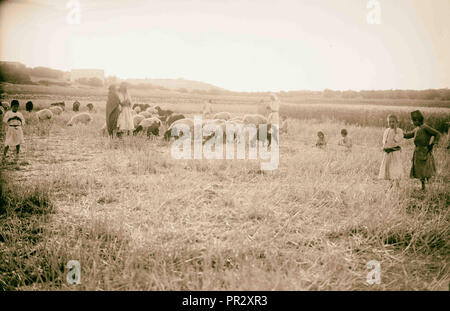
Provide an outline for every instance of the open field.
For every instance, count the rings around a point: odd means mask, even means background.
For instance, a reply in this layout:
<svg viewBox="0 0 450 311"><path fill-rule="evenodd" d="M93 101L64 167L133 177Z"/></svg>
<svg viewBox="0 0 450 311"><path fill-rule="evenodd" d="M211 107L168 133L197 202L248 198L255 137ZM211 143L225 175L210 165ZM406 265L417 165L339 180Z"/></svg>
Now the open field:
<svg viewBox="0 0 450 311"><path fill-rule="evenodd" d="M9 163L2 172L3 184L0 215L0 289L131 290L448 290L450 279L449 255L450 213L450 157L444 145L434 149L438 173L425 194L420 191L419 181L407 179L413 145L412 140L405 141L402 153L405 176L400 189L389 189L388 183L376 179L382 158L381 139L386 116L392 109L406 120L409 107L395 107L359 109L343 106L337 108L284 104L281 112L290 116L289 134L280 137L280 167L272 172L262 172L256 160L174 160L170 154L170 144L158 139L135 137L112 141L100 135L99 130L104 122L104 99L79 97L82 104L93 102L97 110L90 126L65 127L73 112L67 111L47 124L29 124L24 129L26 142L19 165ZM382 265L381 285L366 285L367 263L377 259ZM66 280L68 260L78 260L81 264L81 285L67 285ZM255 111L255 106L239 103L218 102L214 108L240 114ZM198 112L203 102L178 104L174 98L165 99L164 106L186 113ZM351 153L344 152L336 144L342 127L347 127L355 145ZM446 109L422 108L426 115L448 121L449 113ZM316 132L325 131L329 144L325 150L315 148ZM37 98L33 100L39 108L60 100L52 98ZM359 124L361 115L367 116L363 124ZM21 105L28 99L24 96Z"/></svg>

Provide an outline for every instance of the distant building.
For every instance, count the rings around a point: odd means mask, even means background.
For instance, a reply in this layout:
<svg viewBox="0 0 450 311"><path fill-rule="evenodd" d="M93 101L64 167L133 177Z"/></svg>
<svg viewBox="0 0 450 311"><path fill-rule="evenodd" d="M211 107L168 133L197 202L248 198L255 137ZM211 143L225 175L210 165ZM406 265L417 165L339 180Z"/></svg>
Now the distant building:
<svg viewBox="0 0 450 311"><path fill-rule="evenodd" d="M104 84L104 70L102 69L72 69L70 78L71 82L78 80L76 79L85 78L97 78L101 80Z"/></svg>

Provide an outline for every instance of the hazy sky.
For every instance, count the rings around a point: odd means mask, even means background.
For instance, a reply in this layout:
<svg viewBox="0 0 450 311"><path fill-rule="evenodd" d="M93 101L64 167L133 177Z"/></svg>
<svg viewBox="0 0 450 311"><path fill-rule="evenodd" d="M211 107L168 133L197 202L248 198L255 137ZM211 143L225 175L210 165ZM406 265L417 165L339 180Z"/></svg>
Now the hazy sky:
<svg viewBox="0 0 450 311"><path fill-rule="evenodd" d="M450 87L450 0L379 0L381 11L381 24L367 24L367 15L372 10L367 8L368 0L135 0L128 1L106 0L79 0L81 11L80 24L69 25L66 18L70 10L65 7L70 0L12 0L0 2L0 59L21 62L31 67L44 66L65 70L76 68L103 68L106 75L116 75L122 78L183 78L207 82L233 91L258 91L344 89L418 89Z"/></svg>

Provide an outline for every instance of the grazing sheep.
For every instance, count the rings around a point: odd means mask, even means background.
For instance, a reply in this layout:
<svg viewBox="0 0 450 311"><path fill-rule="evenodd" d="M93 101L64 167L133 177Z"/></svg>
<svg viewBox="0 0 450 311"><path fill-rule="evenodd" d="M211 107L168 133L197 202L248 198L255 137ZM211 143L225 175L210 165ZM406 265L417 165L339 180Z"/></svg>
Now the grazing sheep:
<svg viewBox="0 0 450 311"><path fill-rule="evenodd" d="M185 117L185 116L181 114L173 114L171 115L170 115L166 122L169 127L172 123L173 123L178 120L186 118Z"/></svg>
<svg viewBox="0 0 450 311"><path fill-rule="evenodd" d="M67 124L67 126L71 126L77 124L85 124L85 125L91 122L93 118L92 117L89 113L85 112L83 113L78 114L74 116L73 116Z"/></svg>
<svg viewBox="0 0 450 311"><path fill-rule="evenodd" d="M141 121L145 119L146 118L142 115L138 114L139 115L135 115L133 118L134 126L136 129L137 127Z"/></svg>
<svg viewBox="0 0 450 311"><path fill-rule="evenodd" d="M149 107L144 110L152 114L158 114L158 110L153 107Z"/></svg>
<svg viewBox="0 0 450 311"><path fill-rule="evenodd" d="M55 103L51 103L51 106L61 107L61 108L64 112L65 108L65 102L59 102Z"/></svg>
<svg viewBox="0 0 450 311"><path fill-rule="evenodd" d="M133 109L136 113L140 113L141 112L141 108L139 106L135 106Z"/></svg>
<svg viewBox="0 0 450 311"><path fill-rule="evenodd" d="M248 114L244 116L242 120L244 124L252 124L256 125L263 124L267 124L267 119L263 116L259 114Z"/></svg>
<svg viewBox="0 0 450 311"><path fill-rule="evenodd" d="M159 107L160 106L155 106L154 109L156 109L157 112L160 117L164 117L166 118L172 114L173 114L173 111L169 110L164 110Z"/></svg>
<svg viewBox="0 0 450 311"><path fill-rule="evenodd" d="M37 112L37 116L39 120L47 120L52 119L53 115L52 111L48 109L43 109Z"/></svg>
<svg viewBox="0 0 450 311"><path fill-rule="evenodd" d="M79 111L80 103L77 101L76 100L73 104L73 110L74 112L78 112Z"/></svg>
<svg viewBox="0 0 450 311"><path fill-rule="evenodd" d="M221 119L216 119L218 120L208 120L202 124L203 128L208 125L212 125L212 124L220 126L222 128L223 136L223 142L225 142L226 134L226 121ZM203 141L203 143L205 143L209 140L215 136L215 132L213 132L208 136L204 136Z"/></svg>
<svg viewBox="0 0 450 311"><path fill-rule="evenodd" d="M137 104L137 103L132 106L133 111L136 107L139 107L140 111L144 111L152 105L148 104ZM138 111L137 113L139 113Z"/></svg>
<svg viewBox="0 0 450 311"><path fill-rule="evenodd" d="M153 118L147 118L142 120L133 132L133 136L144 130L146 130L147 137L148 137L152 134L156 136L160 135L159 134L159 129L162 123L161 120L155 117L151 117Z"/></svg>
<svg viewBox="0 0 450 311"><path fill-rule="evenodd" d="M263 125L264 124L268 125L267 127L267 131L266 136L269 144L270 146L271 140L270 127L269 127L267 119L263 116L259 114L248 114L243 117L243 123L247 125L248 124L252 124L256 126L257 131L255 136L249 139L252 145L258 140L260 136L260 132L259 125Z"/></svg>
<svg viewBox="0 0 450 311"><path fill-rule="evenodd" d="M229 120L230 121L238 121L242 122L243 120L243 118L241 117L234 117Z"/></svg>
<svg viewBox="0 0 450 311"><path fill-rule="evenodd" d="M190 129L190 131L193 138L194 122L192 119L184 118L186 119L182 119L178 120L171 124L164 134L164 139L168 141L169 141L171 137L175 137L173 138L177 139L179 138L179 134L178 136L172 136L171 132L173 128L177 126L182 124L187 125Z"/></svg>
<svg viewBox="0 0 450 311"><path fill-rule="evenodd" d="M227 120L231 119L231 114L227 112L219 112L214 115L213 119L220 119Z"/></svg>
<svg viewBox="0 0 450 311"><path fill-rule="evenodd" d="M61 107L57 106L53 106L48 109L55 115L60 115L63 111L63 109Z"/></svg>
<svg viewBox="0 0 450 311"><path fill-rule="evenodd" d="M26 104L26 111L31 112L33 109L33 105L32 101L28 101Z"/></svg>
<svg viewBox="0 0 450 311"><path fill-rule="evenodd" d="M144 118L151 118L153 116L150 112L144 111L143 111L138 114L144 116Z"/></svg>

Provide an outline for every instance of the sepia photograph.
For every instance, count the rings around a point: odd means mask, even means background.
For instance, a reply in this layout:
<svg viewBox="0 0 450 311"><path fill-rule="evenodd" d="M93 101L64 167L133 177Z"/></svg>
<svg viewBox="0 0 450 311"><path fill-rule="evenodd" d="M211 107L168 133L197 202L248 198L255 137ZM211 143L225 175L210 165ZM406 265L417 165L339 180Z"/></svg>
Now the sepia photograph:
<svg viewBox="0 0 450 311"><path fill-rule="evenodd" d="M450 291L450 2L446 0L7 0L0 0L0 292L47 291L179 292L182 296L169 300L181 309L197 310L276 306L267 292Z"/></svg>

